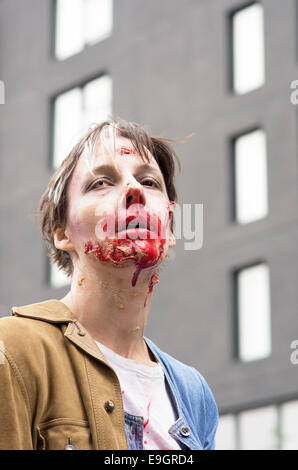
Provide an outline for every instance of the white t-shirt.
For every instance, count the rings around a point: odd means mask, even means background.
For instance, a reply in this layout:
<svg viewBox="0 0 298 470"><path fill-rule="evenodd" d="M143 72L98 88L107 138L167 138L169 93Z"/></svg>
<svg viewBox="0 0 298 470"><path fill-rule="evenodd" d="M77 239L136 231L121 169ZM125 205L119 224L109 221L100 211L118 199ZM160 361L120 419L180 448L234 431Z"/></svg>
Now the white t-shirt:
<svg viewBox="0 0 298 470"><path fill-rule="evenodd" d="M176 419L173 407L166 388L164 375L160 362L152 367L124 357L119 355L96 340L96 343L107 360L116 373L120 383L124 407L124 411L132 415L143 417L144 422L143 427L143 450L166 450L177 449L181 450L181 448L175 440L168 432L169 428L173 425Z"/></svg>

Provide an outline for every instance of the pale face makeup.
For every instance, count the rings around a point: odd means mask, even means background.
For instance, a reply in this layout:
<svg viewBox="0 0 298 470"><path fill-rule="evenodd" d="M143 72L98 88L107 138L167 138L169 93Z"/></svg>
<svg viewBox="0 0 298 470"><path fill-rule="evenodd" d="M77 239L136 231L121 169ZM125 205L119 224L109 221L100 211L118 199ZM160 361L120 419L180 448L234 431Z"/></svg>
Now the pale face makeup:
<svg viewBox="0 0 298 470"><path fill-rule="evenodd" d="M79 159L68 186L67 195L68 199L66 233L69 241L68 248L75 267L84 268L84 272L92 267L91 271L103 268L107 266L127 268L130 272L132 285L136 285L141 270L151 271L160 264L167 255L168 248L174 244L171 237L170 224L175 204L169 201L162 173L154 157L148 151L149 162L145 161L136 151L129 139L116 136L106 144L100 143L91 151L86 149ZM149 291L158 279L155 272L150 278Z"/></svg>

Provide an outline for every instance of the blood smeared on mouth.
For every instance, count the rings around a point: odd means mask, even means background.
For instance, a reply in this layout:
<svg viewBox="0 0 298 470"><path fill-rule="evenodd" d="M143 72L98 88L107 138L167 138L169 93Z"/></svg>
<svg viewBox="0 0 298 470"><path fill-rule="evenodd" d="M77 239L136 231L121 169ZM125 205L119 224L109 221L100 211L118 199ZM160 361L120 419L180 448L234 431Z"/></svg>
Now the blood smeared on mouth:
<svg viewBox="0 0 298 470"><path fill-rule="evenodd" d="M109 239L94 245L89 241L84 246L84 253L87 254L93 253L98 260L102 261L111 262L116 265L118 265L128 260L134 260L136 268L132 278L132 286L135 286L140 273L144 269L154 267L158 262L164 250L165 239L148 239L144 240L138 239L134 240L124 239L118 239L116 236L113 240ZM155 272L151 277L149 284L149 292L152 292L154 284L158 282L159 280Z"/></svg>
<svg viewBox="0 0 298 470"><path fill-rule="evenodd" d="M120 265L129 260L133 260L136 266L132 279L132 286L135 286L140 273L144 269L156 266L158 263L164 251L164 247L166 240L164 237L169 227L170 218L168 218L163 231L161 219L153 215L147 215L145 218L147 225L150 225L150 220L154 222L153 225L156 231L153 238L140 238L132 239L128 236L114 236L110 237L107 235L104 240L100 240L96 245L89 241L84 245L84 253L87 254L93 253L98 260L107 262L111 262L115 265ZM151 277L149 283L149 295L153 290L154 285L160 281L155 271ZM116 216L116 227L117 233L122 233L124 228ZM168 201L168 208L175 203L172 201ZM140 230L136 228L134 231ZM107 228L104 224L105 230Z"/></svg>

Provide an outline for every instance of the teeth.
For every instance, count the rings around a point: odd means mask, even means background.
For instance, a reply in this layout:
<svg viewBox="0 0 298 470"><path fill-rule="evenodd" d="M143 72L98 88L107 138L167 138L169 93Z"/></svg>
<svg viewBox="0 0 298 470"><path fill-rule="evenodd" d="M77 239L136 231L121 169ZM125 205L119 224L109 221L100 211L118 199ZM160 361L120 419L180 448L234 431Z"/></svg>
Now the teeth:
<svg viewBox="0 0 298 470"><path fill-rule="evenodd" d="M128 228L135 229L145 229L148 227L138 224L134 226L133 223L130 227L129 225L131 224L127 224L126 227L127 230Z"/></svg>
<svg viewBox="0 0 298 470"><path fill-rule="evenodd" d="M146 222L144 220L144 224L143 222L139 222L134 218L128 217L124 227L124 223L119 231L121 231L131 229L142 229L149 230L149 229Z"/></svg>

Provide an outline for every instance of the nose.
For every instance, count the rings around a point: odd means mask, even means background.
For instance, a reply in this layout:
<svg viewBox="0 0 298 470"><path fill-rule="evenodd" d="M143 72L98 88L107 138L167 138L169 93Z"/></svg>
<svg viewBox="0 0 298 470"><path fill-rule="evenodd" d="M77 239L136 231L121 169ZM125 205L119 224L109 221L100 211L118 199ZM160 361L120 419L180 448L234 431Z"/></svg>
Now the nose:
<svg viewBox="0 0 298 470"><path fill-rule="evenodd" d="M131 205L136 204L140 204L144 206L146 205L146 200L144 192L142 187L137 186L133 186L128 188L125 195L125 201L126 209L128 209Z"/></svg>

